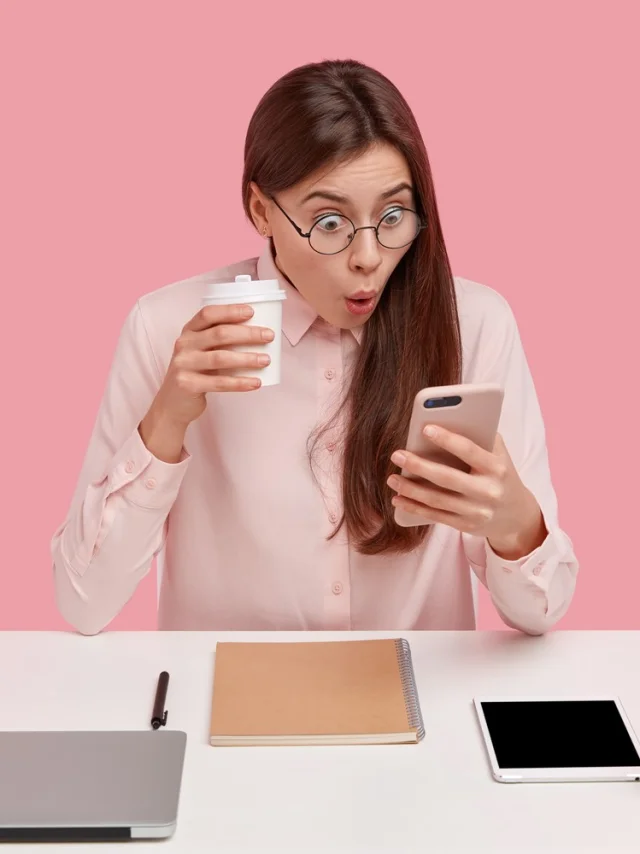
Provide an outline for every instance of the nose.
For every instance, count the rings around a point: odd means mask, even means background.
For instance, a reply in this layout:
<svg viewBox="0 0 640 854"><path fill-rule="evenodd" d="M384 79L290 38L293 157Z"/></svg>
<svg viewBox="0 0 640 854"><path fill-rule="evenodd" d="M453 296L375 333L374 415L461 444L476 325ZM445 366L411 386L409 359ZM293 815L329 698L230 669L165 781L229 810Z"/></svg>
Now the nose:
<svg viewBox="0 0 640 854"><path fill-rule="evenodd" d="M380 265L382 261L381 248L376 236L375 228L364 228L358 229L349 248L349 265L354 271L370 273L376 270Z"/></svg>

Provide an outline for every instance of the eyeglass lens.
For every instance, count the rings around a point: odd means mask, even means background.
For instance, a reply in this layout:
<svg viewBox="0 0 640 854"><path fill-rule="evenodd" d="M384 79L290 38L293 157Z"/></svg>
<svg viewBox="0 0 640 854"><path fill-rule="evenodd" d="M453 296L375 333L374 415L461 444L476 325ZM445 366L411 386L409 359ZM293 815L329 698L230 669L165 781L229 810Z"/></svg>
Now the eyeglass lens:
<svg viewBox="0 0 640 854"><path fill-rule="evenodd" d="M313 249L322 254L336 254L349 246L355 236L355 229L353 223L347 218L337 214L328 214L317 221L310 232L309 240ZM400 248L412 242L420 231L420 221L418 215L411 210L400 208L394 208L387 213L378 224L377 231L378 239L382 246L392 249Z"/></svg>

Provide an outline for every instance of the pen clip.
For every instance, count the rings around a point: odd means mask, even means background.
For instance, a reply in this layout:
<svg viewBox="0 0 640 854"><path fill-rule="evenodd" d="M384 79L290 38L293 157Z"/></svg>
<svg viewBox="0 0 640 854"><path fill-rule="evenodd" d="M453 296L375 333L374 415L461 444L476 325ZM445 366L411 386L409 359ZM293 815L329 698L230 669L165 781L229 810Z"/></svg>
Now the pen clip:
<svg viewBox="0 0 640 854"><path fill-rule="evenodd" d="M166 699L167 690L169 679L169 673L163 670L159 676L157 685L152 718L151 719L151 725L154 730L158 729L162 726L166 726L168 714L168 712L164 707Z"/></svg>

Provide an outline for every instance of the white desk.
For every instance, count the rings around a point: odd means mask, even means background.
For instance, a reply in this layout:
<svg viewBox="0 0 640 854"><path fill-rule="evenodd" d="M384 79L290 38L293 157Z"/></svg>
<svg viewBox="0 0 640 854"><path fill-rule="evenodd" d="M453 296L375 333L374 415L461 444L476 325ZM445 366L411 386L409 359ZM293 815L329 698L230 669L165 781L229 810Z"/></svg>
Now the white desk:
<svg viewBox="0 0 640 854"><path fill-rule="evenodd" d="M504 632L403 634L410 641L427 735L420 745L356 747L214 748L207 743L215 640L303 640L393 636L397 633L306 634L108 633L92 637L60 633L0 632L0 729L148 729L158 672L166 668L171 674L167 703L169 727L186 730L188 739L177 832L171 841L133 843L136 852L167 851L221 854L288 854L383 854L467 852L541 852L563 854L640 851L640 784L499 784L492 779L470 701L475 694L619 694L635 728L640 732L640 632L560 632L537 639ZM122 844L80 845L68 846L46 845L47 852L64 850L69 854L122 852ZM1 850L41 854L45 847L5 845Z"/></svg>

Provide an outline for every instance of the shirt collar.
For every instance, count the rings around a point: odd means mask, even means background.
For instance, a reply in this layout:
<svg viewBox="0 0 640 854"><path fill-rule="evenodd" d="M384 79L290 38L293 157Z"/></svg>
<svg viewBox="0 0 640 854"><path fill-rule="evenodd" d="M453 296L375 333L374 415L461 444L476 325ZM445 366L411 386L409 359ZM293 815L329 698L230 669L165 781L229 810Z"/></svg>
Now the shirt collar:
<svg viewBox="0 0 640 854"><path fill-rule="evenodd" d="M259 279L278 279L281 288L286 291L286 298L283 302L282 325L283 332L291 345L295 347L318 318L317 312L287 280L276 266L271 249L271 241L267 241L264 249L257 262L257 274ZM351 330L356 342L361 343L363 327L358 327Z"/></svg>

